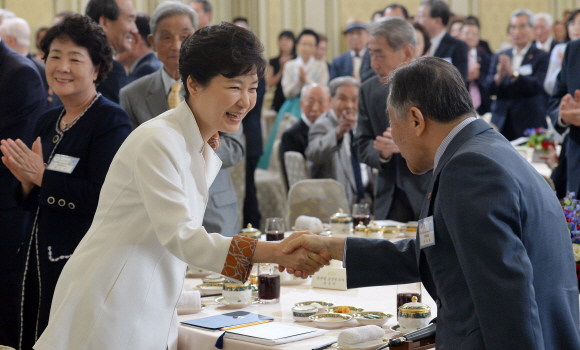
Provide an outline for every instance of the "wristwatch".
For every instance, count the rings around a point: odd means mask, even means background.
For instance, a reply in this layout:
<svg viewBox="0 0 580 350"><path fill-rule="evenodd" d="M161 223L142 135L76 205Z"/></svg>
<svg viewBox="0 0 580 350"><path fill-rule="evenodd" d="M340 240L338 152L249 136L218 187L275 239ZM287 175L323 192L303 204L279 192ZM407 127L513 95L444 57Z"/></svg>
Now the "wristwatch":
<svg viewBox="0 0 580 350"><path fill-rule="evenodd" d="M512 83L516 81L518 78L520 74L518 70L514 70L511 77L511 81Z"/></svg>

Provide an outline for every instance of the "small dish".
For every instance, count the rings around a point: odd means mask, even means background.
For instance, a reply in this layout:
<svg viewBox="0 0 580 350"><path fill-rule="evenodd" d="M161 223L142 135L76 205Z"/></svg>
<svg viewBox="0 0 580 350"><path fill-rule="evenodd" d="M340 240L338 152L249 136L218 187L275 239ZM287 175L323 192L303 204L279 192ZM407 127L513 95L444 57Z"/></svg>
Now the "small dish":
<svg viewBox="0 0 580 350"><path fill-rule="evenodd" d="M362 347L342 347L335 343L329 348L335 349L342 350L374 350L381 346L386 344L389 340L385 338L383 338L381 343L380 343L373 345Z"/></svg>
<svg viewBox="0 0 580 350"><path fill-rule="evenodd" d="M259 302L259 298L257 297L252 296L250 301L247 303L231 303L226 300L223 296L215 299L215 302L227 308L233 309L242 308L250 305Z"/></svg>
<svg viewBox="0 0 580 350"><path fill-rule="evenodd" d="M205 283L223 283L225 279L225 277L221 275L217 274L212 274L203 278L202 281Z"/></svg>
<svg viewBox="0 0 580 350"><path fill-rule="evenodd" d="M309 317L317 314L318 308L314 306L306 305L302 306L294 306L292 309L293 317L295 321L300 322L306 322L311 321Z"/></svg>
<svg viewBox="0 0 580 350"><path fill-rule="evenodd" d="M202 303L200 308L193 308L177 309L177 314L179 315L183 315L194 314L199 312L206 308L206 305Z"/></svg>
<svg viewBox="0 0 580 350"><path fill-rule="evenodd" d="M356 321L360 324L364 326L365 325L374 325L381 326L387 322L389 318L393 316L392 314L376 311L367 311L365 312L358 313L354 315L353 315ZM362 316L366 315L370 315L371 314L379 316L381 317L377 318L366 318Z"/></svg>
<svg viewBox="0 0 580 350"><path fill-rule="evenodd" d="M188 265L186 276L188 278L203 278L208 276L214 273L215 272L191 265Z"/></svg>
<svg viewBox="0 0 580 350"><path fill-rule="evenodd" d="M341 308L345 308L345 307L349 308L349 311L342 314L355 314L360 313L364 311L364 308L353 306L334 306L326 309L326 312L329 313L342 313L337 311L338 310Z"/></svg>
<svg viewBox="0 0 580 350"><path fill-rule="evenodd" d="M409 330L402 327L401 328L399 324L393 326L391 326L390 329L395 332L397 332L403 335L416 330L418 329L409 329Z"/></svg>
<svg viewBox="0 0 580 350"><path fill-rule="evenodd" d="M343 327L347 322L353 319L353 316L348 314L332 313L327 313L323 314L317 314L309 317L315 324L323 328L331 329Z"/></svg>
<svg viewBox="0 0 580 350"><path fill-rule="evenodd" d="M318 308L318 313L324 313L326 309L326 308L334 306L334 303L325 301L306 301L304 302L300 302L295 304L294 306L303 306L312 304L316 303L320 305L321 307Z"/></svg>
<svg viewBox="0 0 580 350"><path fill-rule="evenodd" d="M202 283L204 284L197 285L196 288L202 291L220 293L223 289L223 283Z"/></svg>

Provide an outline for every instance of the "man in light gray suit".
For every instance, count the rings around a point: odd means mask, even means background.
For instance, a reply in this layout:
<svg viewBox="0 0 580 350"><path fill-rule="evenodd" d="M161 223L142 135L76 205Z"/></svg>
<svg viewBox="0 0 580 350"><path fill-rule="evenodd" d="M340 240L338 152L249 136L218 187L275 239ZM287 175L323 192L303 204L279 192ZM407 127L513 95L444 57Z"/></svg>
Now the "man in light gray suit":
<svg viewBox="0 0 580 350"><path fill-rule="evenodd" d="M357 122L358 99L360 83L354 77L344 76L333 79L329 84L329 88L331 96L331 108L319 117L309 130L309 142L305 153L310 174L312 178L332 178L344 185L350 205L361 200L364 195L360 165L358 161L357 153L352 151L353 132Z"/></svg>
<svg viewBox="0 0 580 350"><path fill-rule="evenodd" d="M419 216L422 202L425 196L432 172L421 175L412 174L393 139L391 133L389 116L386 110L386 100L390 89L385 85L391 72L396 68L414 59L416 36L414 29L407 21L397 17L392 17L385 20L373 23L369 27L370 38L369 43L369 49L371 57L371 66L375 71L376 75L363 83L360 90L359 107L359 115L356 136L356 145L361 162L379 170L375 191L374 206L374 215L377 220L389 219L404 222L417 220Z"/></svg>
<svg viewBox="0 0 580 350"><path fill-rule="evenodd" d="M173 87L178 89L182 89L179 71L179 51L182 43L189 35L193 34L197 25L197 15L189 6L174 1L168 1L159 5L151 16L151 34L148 38L149 42L163 64L162 68L156 72L141 78L123 88L120 94L121 105L128 113L134 128L170 109L168 99ZM240 231L237 206L238 201L228 168L238 163L245 155L242 136L243 132L241 126L239 130L232 134L220 133L220 145L217 154L222 161L222 167L209 189L209 198L204 216L203 225L208 232L216 232L226 236L232 236Z"/></svg>

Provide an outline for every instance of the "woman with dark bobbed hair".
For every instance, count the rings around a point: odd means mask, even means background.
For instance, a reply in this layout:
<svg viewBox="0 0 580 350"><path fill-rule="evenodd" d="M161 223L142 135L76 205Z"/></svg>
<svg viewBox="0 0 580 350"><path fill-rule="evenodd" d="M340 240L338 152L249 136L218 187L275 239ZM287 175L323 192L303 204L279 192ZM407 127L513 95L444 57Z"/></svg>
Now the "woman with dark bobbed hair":
<svg viewBox="0 0 580 350"><path fill-rule="evenodd" d="M91 225L97 206L101 189L113 157L131 130L129 117L121 108L96 92L96 84L104 80L112 66L113 52L102 29L89 18L81 15L71 15L59 24L49 29L41 43L41 49L45 54L46 73L48 84L64 105L50 110L39 117L33 134L36 138L30 150L21 140L2 140L0 148L3 154L2 161L21 183L17 195L29 215L27 233L21 253L25 262L23 274L20 349L30 349L48 323L51 302L56 284L63 267Z"/></svg>
<svg viewBox="0 0 580 350"><path fill-rule="evenodd" d="M185 89L185 100L175 108L143 124L128 137L112 162L92 225L65 267L58 282L52 305L49 325L37 343L34 349L175 349L177 345L177 320L176 305L182 289L187 263L220 273L233 280L246 281L253 263L272 262L311 274L328 262L319 256L303 250L287 256L281 252L289 240L301 234L296 234L281 242L263 242L240 236L225 237L215 233L207 233L202 224L209 188L222 163L214 152L219 146L219 132L236 132L245 114L255 106L258 79L263 76L266 65L261 44L249 30L227 23L221 24L200 29L183 43L180 51L179 70Z"/></svg>

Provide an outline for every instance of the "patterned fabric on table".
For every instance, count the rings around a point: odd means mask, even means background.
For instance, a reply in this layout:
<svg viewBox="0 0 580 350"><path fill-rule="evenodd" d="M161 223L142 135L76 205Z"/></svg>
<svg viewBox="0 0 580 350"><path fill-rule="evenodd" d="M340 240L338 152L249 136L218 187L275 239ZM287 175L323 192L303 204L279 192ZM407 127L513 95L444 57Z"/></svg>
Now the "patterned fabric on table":
<svg viewBox="0 0 580 350"><path fill-rule="evenodd" d="M242 282L242 283L246 281L252 268L251 259L254 253L257 244L257 240L246 237L235 235L232 239L226 259L221 274L225 276Z"/></svg>
<svg viewBox="0 0 580 350"><path fill-rule="evenodd" d="M306 165L306 162L303 155L301 153L293 151L288 151L284 153L284 157L286 168L286 174L288 182L288 186L291 188L296 182L310 178Z"/></svg>
<svg viewBox="0 0 580 350"><path fill-rule="evenodd" d="M299 181L293 185L288 194L288 222L293 224L298 216L303 215L320 218L323 222L328 223L331 216L342 209L344 213L350 213L350 210L345 190L342 184L333 179L311 179Z"/></svg>

